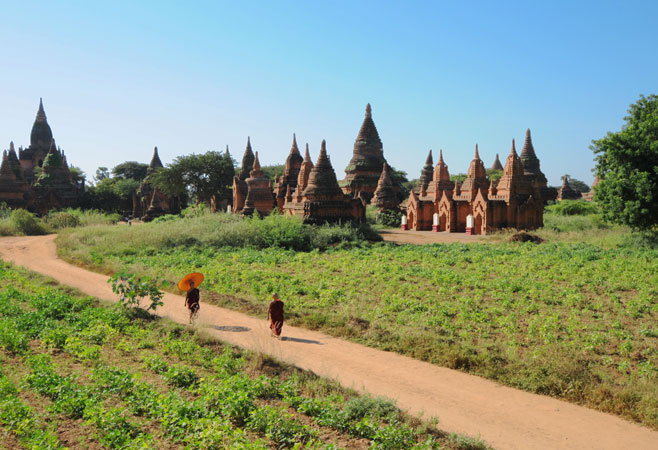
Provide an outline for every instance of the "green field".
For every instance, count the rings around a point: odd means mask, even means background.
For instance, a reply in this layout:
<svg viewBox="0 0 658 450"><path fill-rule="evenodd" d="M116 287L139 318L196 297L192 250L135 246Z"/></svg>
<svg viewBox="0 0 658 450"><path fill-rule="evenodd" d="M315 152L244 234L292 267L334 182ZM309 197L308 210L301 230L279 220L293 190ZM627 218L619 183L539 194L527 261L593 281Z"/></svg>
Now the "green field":
<svg viewBox="0 0 658 450"><path fill-rule="evenodd" d="M62 233L58 240L60 254L70 261L110 273L122 269L159 277L165 287L173 290L173 282L186 272L201 271L206 275L202 300L264 316L271 292L277 291L286 303L289 323L323 331L361 343L487 377L518 388L562 398L617 414L658 429L658 251L633 244L627 233L584 218L547 218L547 228L539 233L549 240L541 245L504 242L504 235L484 244L440 244L425 246L355 243L306 252L276 247L260 248L219 245L221 239L208 237L222 235L225 219L208 217L132 227L100 227Z"/></svg>
<svg viewBox="0 0 658 450"><path fill-rule="evenodd" d="M0 353L0 441L8 449L106 448L111 449L274 449L279 448L312 449L365 448L388 449L485 449L484 443L437 431L433 423L425 423L402 414L389 400L361 396L306 372L281 364L262 355L246 352L201 336L186 328L151 316L141 310L129 310L117 305L104 305L89 297L81 297L38 276L1 264L0 269Z"/></svg>

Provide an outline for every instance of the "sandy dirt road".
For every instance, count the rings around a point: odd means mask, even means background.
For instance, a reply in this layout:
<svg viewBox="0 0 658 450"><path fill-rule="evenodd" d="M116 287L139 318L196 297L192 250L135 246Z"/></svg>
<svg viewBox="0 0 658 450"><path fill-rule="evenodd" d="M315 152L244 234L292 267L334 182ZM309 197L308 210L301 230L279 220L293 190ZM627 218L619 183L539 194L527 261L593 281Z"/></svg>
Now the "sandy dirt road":
<svg viewBox="0 0 658 450"><path fill-rule="evenodd" d="M467 235L464 233L456 233L442 232L402 230L398 228L389 228L378 231L384 240L388 242L394 242L400 244L417 244L448 243L458 242L465 243L471 243L486 241L486 236L480 235Z"/></svg>
<svg viewBox="0 0 658 450"><path fill-rule="evenodd" d="M498 449L577 449L658 450L658 432L628 422L616 417L547 397L535 395L500 385L484 379L418 361L402 356L369 348L304 329L284 326L284 340L270 338L268 326L264 318L257 318L202 303L198 325L217 338L247 348L269 354L325 377L334 378L343 385L394 399L401 408L426 418L438 417L440 429L480 438ZM54 235L34 237L12 237L0 239L0 255L3 259L46 275L95 297L116 301L105 276L73 266L57 258ZM187 322L183 296L165 294L165 303L159 314L181 323Z"/></svg>

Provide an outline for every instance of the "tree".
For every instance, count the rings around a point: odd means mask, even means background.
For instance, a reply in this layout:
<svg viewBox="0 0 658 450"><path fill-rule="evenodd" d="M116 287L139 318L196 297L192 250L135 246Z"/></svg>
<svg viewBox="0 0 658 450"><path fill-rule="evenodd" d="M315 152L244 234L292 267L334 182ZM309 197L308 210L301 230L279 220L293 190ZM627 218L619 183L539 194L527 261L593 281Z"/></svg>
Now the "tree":
<svg viewBox="0 0 658 450"><path fill-rule="evenodd" d="M225 153L210 151L203 154L195 154L177 157L174 161L165 168L159 169L148 177L150 181L167 195L176 196L188 191L196 198L196 202L210 203L213 196L222 197L230 194L231 185L235 172L233 159Z"/></svg>
<svg viewBox="0 0 658 450"><path fill-rule="evenodd" d="M136 162L137 161L126 161L114 167L112 171L113 176L125 179L132 179L137 181L141 181L145 178L147 174L148 164Z"/></svg>
<svg viewBox="0 0 658 450"><path fill-rule="evenodd" d="M622 130L615 133L609 132L601 139L592 141L591 149L596 155L596 173L600 180L595 190L595 200L601 205L604 219L614 223L625 224L636 230L658 230L658 98L655 94L646 97L642 95L638 101L630 106Z"/></svg>
<svg viewBox="0 0 658 450"><path fill-rule="evenodd" d="M562 175L561 180L563 180L566 178L571 188L575 191L582 194L582 193L586 193L590 191L591 189L587 184L570 176L570 175L567 174L563 176Z"/></svg>
<svg viewBox="0 0 658 450"><path fill-rule="evenodd" d="M108 168L106 167L98 167L95 174L94 179L95 182L98 183L102 181L103 179L110 178L110 173Z"/></svg>

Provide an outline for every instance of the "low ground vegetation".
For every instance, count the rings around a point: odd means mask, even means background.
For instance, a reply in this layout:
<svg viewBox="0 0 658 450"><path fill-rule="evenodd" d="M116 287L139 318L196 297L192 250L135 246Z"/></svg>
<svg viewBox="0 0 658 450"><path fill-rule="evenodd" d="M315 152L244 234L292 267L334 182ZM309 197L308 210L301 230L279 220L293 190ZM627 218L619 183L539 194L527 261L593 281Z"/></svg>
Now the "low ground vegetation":
<svg viewBox="0 0 658 450"><path fill-rule="evenodd" d="M46 216L42 217L38 217L26 210L22 209L11 209L4 205L0 205L0 236L33 235L40 235L52 233L65 228L71 228L98 225L108 225L115 224L121 217L117 214L102 213L101 211L74 209L70 208L65 210L56 211L52 211Z"/></svg>
<svg viewBox="0 0 658 450"><path fill-rule="evenodd" d="M187 272L200 271L206 275L202 295L204 301L265 316L268 297L276 290L284 300L290 323L490 378L508 385L594 407L658 429L658 251L627 230L597 222L597 214L565 216L552 212L545 215L546 227L535 232L546 242L536 243L505 242L511 234L501 233L482 245L448 244L417 246L359 241L343 247L322 246L323 250L297 251L293 245L249 245L248 236L234 232L234 219L202 218L137 227L88 228L61 233L58 242L60 255L72 262L108 272L123 270L161 278L163 288L174 290L174 282Z"/></svg>
<svg viewBox="0 0 658 450"><path fill-rule="evenodd" d="M92 298L76 296L33 274L2 264L0 270L0 438L12 448L51 449L80 448L135 449L270 449L274 448L317 449L486 449L481 442L437 431L433 423L425 423L407 416L388 400L361 396L311 374L279 363L264 356L239 350L138 310L117 305L102 305Z"/></svg>

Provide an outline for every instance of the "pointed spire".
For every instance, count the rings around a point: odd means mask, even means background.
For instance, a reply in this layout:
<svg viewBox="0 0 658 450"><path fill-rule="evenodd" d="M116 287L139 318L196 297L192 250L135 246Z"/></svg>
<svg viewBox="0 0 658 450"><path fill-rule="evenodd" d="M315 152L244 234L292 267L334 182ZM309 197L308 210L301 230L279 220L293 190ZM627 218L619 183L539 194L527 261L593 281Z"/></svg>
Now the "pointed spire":
<svg viewBox="0 0 658 450"><path fill-rule="evenodd" d="M428 156L426 160L426 165L433 166L433 160L432 151L430 148Z"/></svg>
<svg viewBox="0 0 658 450"><path fill-rule="evenodd" d="M310 201L325 201L340 200L344 199L344 194L338 184L335 173L327 154L326 145L326 141L323 139L320 152L316 165L310 171L306 188L304 189L303 196Z"/></svg>
<svg viewBox="0 0 658 450"><path fill-rule="evenodd" d="M5 181L16 181L16 176L14 172L11 167L10 160L9 162L7 151L3 151L3 157L2 162L0 168L0 180Z"/></svg>
<svg viewBox="0 0 658 450"><path fill-rule="evenodd" d="M10 141L10 152L14 151L15 153L14 145L13 141Z"/></svg>
<svg viewBox="0 0 658 450"><path fill-rule="evenodd" d="M478 145L476 142L475 150L475 154L474 159L480 160L478 159L480 159L478 149Z"/></svg>
<svg viewBox="0 0 658 450"><path fill-rule="evenodd" d="M496 157L496 158L490 170L492 171L496 171L503 170L503 167L501 163L499 158L499 154L497 152Z"/></svg>
<svg viewBox="0 0 658 450"><path fill-rule="evenodd" d="M36 118L36 121L43 122L45 122L47 120L45 112L43 105L42 98L40 98L40 102L39 107Z"/></svg>
<svg viewBox="0 0 658 450"><path fill-rule="evenodd" d="M321 148L317 164L320 164L321 160L323 163L326 159L328 163L328 158L326 148L326 140L323 139L322 143L321 144Z"/></svg>
<svg viewBox="0 0 658 450"><path fill-rule="evenodd" d="M230 157L229 147L227 143L226 148L225 155L226 157Z"/></svg>
<svg viewBox="0 0 658 450"><path fill-rule="evenodd" d="M290 153L292 154L295 153L299 153L298 144L297 146L296 136L294 132L293 134L293 141Z"/></svg>
<svg viewBox="0 0 658 450"><path fill-rule="evenodd" d="M160 168L164 167L159 157L157 145L156 147L155 145L153 154L152 159L149 165L149 169L152 171L154 169Z"/></svg>
<svg viewBox="0 0 658 450"><path fill-rule="evenodd" d="M306 144L305 151L304 162L312 162L311 157L310 159L309 146L307 142Z"/></svg>
<svg viewBox="0 0 658 450"><path fill-rule="evenodd" d="M440 149L439 163L444 164L443 156L442 153L442 149Z"/></svg>
<svg viewBox="0 0 658 450"><path fill-rule="evenodd" d="M242 160L241 165L241 169L238 175L240 180L246 180L250 175L250 173L253 167L254 157L254 153L253 153L250 141L250 137L248 137L247 145Z"/></svg>
<svg viewBox="0 0 658 450"><path fill-rule="evenodd" d="M512 141L512 145L511 149L510 154L511 155L517 156L517 154L515 146L515 140L513 137Z"/></svg>
<svg viewBox="0 0 658 450"><path fill-rule="evenodd" d="M432 180L434 175L434 168L433 163L432 150L430 150L424 166L421 172L418 183L418 187L421 194L426 191L429 184ZM388 164L384 163L385 167Z"/></svg>
<svg viewBox="0 0 658 450"><path fill-rule="evenodd" d="M253 171L260 171L261 169L261 168L258 157L258 152L255 152L255 155L253 165Z"/></svg>
<svg viewBox="0 0 658 450"><path fill-rule="evenodd" d="M526 131L525 140L521 155L522 159L524 158L533 157L536 159L536 157L534 149L532 142L530 129L528 128Z"/></svg>

